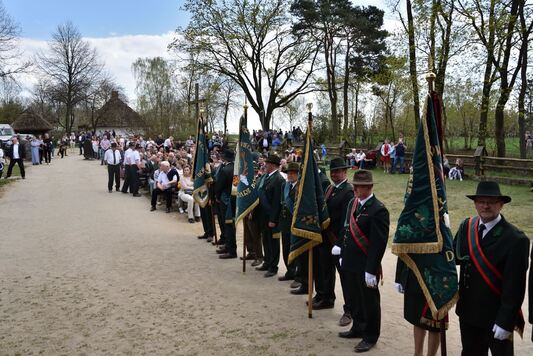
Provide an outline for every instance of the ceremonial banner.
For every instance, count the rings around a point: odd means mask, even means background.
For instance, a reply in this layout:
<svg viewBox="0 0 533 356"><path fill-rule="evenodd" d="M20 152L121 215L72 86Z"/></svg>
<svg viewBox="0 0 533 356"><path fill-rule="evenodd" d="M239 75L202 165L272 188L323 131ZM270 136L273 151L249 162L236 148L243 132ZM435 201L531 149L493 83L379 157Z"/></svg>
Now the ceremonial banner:
<svg viewBox="0 0 533 356"><path fill-rule="evenodd" d="M201 118L198 121L197 135L195 155L193 161L193 175L194 183L193 198L202 208L205 207L208 202L209 198L207 184L212 181L209 160L209 154L207 144L207 140L205 132L205 128Z"/></svg>
<svg viewBox="0 0 533 356"><path fill-rule="evenodd" d="M392 246L392 252L397 255L409 267L416 277L429 307L425 319L439 320L446 316L448 311L456 302L458 298L458 281L452 245L453 236L450 230L441 150L442 144L442 112L440 99L437 93L433 92L426 97L423 117L420 123L413 155L412 168L405 197L405 206L399 218Z"/></svg>
<svg viewBox="0 0 533 356"><path fill-rule="evenodd" d="M236 224L252 211L259 203L259 197L256 183L254 180L255 176L253 155L250 140L250 134L247 128L247 120L246 115L243 115L240 120L239 131L239 141L237 147L237 154L235 162L235 170L234 183L237 187L236 208Z"/></svg>
<svg viewBox="0 0 533 356"><path fill-rule="evenodd" d="M317 165L313 153L313 148L311 135L312 129L312 121L309 120L304 147L304 154L300 170L298 188L291 227L291 249L289 255L289 264L297 257L322 242L322 236L321 232L327 228L330 222L326 204Z"/></svg>

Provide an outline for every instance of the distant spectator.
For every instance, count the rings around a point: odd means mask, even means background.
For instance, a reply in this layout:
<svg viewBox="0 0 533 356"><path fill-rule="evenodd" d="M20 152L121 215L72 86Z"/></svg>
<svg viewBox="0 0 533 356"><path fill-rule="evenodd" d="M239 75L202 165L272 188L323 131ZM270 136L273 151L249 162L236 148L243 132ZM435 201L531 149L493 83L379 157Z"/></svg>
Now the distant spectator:
<svg viewBox="0 0 533 356"><path fill-rule="evenodd" d="M385 173L388 173L390 169L390 155L391 147L388 140L386 139L381 146L380 151L381 155L381 159Z"/></svg>
<svg viewBox="0 0 533 356"><path fill-rule="evenodd" d="M1 179L3 172L5 161L4 156L4 152L2 148L0 146L0 179Z"/></svg>
<svg viewBox="0 0 533 356"><path fill-rule="evenodd" d="M450 180L458 180L462 181L464 177L464 173L463 162L459 157L456 161L455 166L451 168L448 175Z"/></svg>
<svg viewBox="0 0 533 356"><path fill-rule="evenodd" d="M443 171L445 176L448 176L449 172L451 168L449 164L449 162L446 156L447 155L443 155Z"/></svg>
<svg viewBox="0 0 533 356"><path fill-rule="evenodd" d="M397 164L399 163L400 165L399 170L402 175L404 172L404 165L406 145L403 143L403 139L401 137L398 142L395 146L395 157L393 161L392 166L391 173L395 173Z"/></svg>

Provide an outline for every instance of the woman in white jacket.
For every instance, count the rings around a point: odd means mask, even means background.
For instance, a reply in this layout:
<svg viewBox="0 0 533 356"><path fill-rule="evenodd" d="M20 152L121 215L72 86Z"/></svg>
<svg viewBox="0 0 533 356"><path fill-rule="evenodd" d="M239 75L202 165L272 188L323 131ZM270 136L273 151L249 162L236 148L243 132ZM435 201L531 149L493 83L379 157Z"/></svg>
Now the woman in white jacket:
<svg viewBox="0 0 533 356"><path fill-rule="evenodd" d="M187 203L187 207L188 219L189 223L194 223L195 220L199 221L200 215L200 209L198 203L195 202L192 196L192 194L194 187L194 183L191 176L191 170L190 166L183 166L183 175L180 179L180 189L178 195L179 200Z"/></svg>

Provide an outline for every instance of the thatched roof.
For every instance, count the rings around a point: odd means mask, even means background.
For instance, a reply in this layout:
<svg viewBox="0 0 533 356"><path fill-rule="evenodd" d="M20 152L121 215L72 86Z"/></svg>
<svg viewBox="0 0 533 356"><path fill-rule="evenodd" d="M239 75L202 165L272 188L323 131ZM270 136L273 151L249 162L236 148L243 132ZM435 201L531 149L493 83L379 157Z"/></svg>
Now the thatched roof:
<svg viewBox="0 0 533 356"><path fill-rule="evenodd" d="M44 133L49 131L55 128L46 120L39 114L34 112L31 110L24 110L11 125L16 132L31 133Z"/></svg>
<svg viewBox="0 0 533 356"><path fill-rule="evenodd" d="M118 97L118 92L112 92L111 99L104 104L96 113L98 121L97 127L130 128L143 128L147 126L141 116Z"/></svg>

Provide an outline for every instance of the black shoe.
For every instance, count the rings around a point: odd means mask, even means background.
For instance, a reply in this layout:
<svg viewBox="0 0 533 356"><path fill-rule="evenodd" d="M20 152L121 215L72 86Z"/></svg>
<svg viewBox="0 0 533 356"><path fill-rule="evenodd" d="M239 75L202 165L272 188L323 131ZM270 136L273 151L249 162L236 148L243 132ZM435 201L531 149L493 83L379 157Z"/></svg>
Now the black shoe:
<svg viewBox="0 0 533 356"><path fill-rule="evenodd" d="M364 340L362 340L359 344L355 346L354 351L357 353L367 352L375 346L375 343L370 343Z"/></svg>
<svg viewBox="0 0 533 356"><path fill-rule="evenodd" d="M113 193L112 192L111 188L110 190L108 190L109 193Z"/></svg>
<svg viewBox="0 0 533 356"><path fill-rule="evenodd" d="M328 309L334 308L334 302L331 302L322 300L316 303L313 303L312 308L313 310L317 310Z"/></svg>
<svg viewBox="0 0 533 356"><path fill-rule="evenodd" d="M134 197L139 197L142 195L138 193L134 193L133 196Z"/></svg>
<svg viewBox="0 0 533 356"><path fill-rule="evenodd" d="M219 259L230 259L237 258L237 254L235 253L225 253L220 255L219 254Z"/></svg>
<svg viewBox="0 0 533 356"><path fill-rule="evenodd" d="M268 278L276 275L277 273L278 272L268 271L267 271L264 276L266 278Z"/></svg>
<svg viewBox="0 0 533 356"><path fill-rule="evenodd" d="M339 332L338 335L339 337L344 338L350 339L355 338L362 338L363 336L362 332L350 329L350 330L343 332Z"/></svg>
<svg viewBox="0 0 533 356"><path fill-rule="evenodd" d="M216 250L216 253L219 254L225 254L229 252L225 249L227 248L220 248Z"/></svg>
<svg viewBox="0 0 533 356"><path fill-rule="evenodd" d="M299 287L301 288L294 289L290 291L291 294L296 295L304 295L308 294L308 290L305 288Z"/></svg>
<svg viewBox="0 0 533 356"><path fill-rule="evenodd" d="M295 278L290 276L284 275L277 278L279 279L277 280L282 281L287 281L292 280Z"/></svg>
<svg viewBox="0 0 533 356"><path fill-rule="evenodd" d="M254 268L258 271L268 271L268 266L263 263L261 266Z"/></svg>
<svg viewBox="0 0 533 356"><path fill-rule="evenodd" d="M201 218L200 217L196 217L194 218L196 222L200 222L201 220Z"/></svg>
<svg viewBox="0 0 533 356"><path fill-rule="evenodd" d="M208 236L206 240L207 243L211 243L213 241L213 237L209 236Z"/></svg>
<svg viewBox="0 0 533 356"><path fill-rule="evenodd" d="M208 237L208 235L204 233L205 234L197 236L198 239L207 239Z"/></svg>
<svg viewBox="0 0 533 356"><path fill-rule="evenodd" d="M312 299L312 303L314 304L320 302L321 300L321 298L317 295L315 295ZM306 300L306 305L308 305L308 303Z"/></svg>
<svg viewBox="0 0 533 356"><path fill-rule="evenodd" d="M150 211L155 211L156 209L155 205L154 207L153 205L150 209Z"/></svg>
<svg viewBox="0 0 533 356"><path fill-rule="evenodd" d="M171 211L171 209L170 208L166 208L166 213L170 213Z"/></svg>
<svg viewBox="0 0 533 356"><path fill-rule="evenodd" d="M189 223L194 223L195 222L194 219L190 218L188 220Z"/></svg>
<svg viewBox="0 0 533 356"><path fill-rule="evenodd" d="M116 187L116 190L117 192L120 191L119 187Z"/></svg>
<svg viewBox="0 0 533 356"><path fill-rule="evenodd" d="M126 191L122 191L124 190L120 191L124 194L128 194L128 192Z"/></svg>

